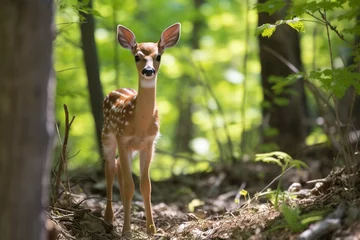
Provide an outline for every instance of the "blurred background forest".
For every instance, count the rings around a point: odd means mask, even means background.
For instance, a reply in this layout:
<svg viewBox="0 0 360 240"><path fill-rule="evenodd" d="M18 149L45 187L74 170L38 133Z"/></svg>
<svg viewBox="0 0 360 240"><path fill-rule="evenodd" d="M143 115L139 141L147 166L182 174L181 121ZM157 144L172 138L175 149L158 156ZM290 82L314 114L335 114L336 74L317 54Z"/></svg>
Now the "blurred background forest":
<svg viewBox="0 0 360 240"><path fill-rule="evenodd" d="M330 127L328 117L337 106L327 102L333 93L323 91L322 81L300 78L284 78L298 71L310 72L319 69L347 67L352 52L351 47L334 33L330 34L333 62L330 57L326 28L309 16L304 16L305 22L305 32L299 33L287 26L279 26L271 38L257 37L255 33L258 24L273 23L288 16L284 10L271 16L258 14L254 0L154 0L150 1L134 0L92 0L66 1L58 0L56 20L57 34L55 42L55 66L57 82L56 95L56 119L60 127L60 135L64 130L64 115L63 104L67 105L71 116L76 116L71 128L68 145L70 169L87 168L101 169L103 163L98 143L102 120L102 100L108 92L121 87L137 88L137 74L133 58L130 52L119 47L116 36L116 25L121 24L134 31L139 42L159 40L162 29L178 21L182 24L182 35L179 44L164 54L158 80L157 101L161 122L161 137L157 144L157 153L151 167L152 180L160 180L178 174L209 170L215 164L233 164L252 159L256 153L275 150L280 150L299 156L309 146L324 143L331 143L331 135L335 130ZM352 8L347 3L343 8L328 12L327 19L343 34L343 38L353 43L356 37L341 30L356 26L356 14L350 19L340 18ZM138 175L138 161L133 161L134 172ZM346 110L351 106L351 102L345 102ZM271 1L283 4L290 1ZM303 1L293 1L295 5ZM349 111L345 110L344 119ZM62 148L58 142L58 151Z"/></svg>

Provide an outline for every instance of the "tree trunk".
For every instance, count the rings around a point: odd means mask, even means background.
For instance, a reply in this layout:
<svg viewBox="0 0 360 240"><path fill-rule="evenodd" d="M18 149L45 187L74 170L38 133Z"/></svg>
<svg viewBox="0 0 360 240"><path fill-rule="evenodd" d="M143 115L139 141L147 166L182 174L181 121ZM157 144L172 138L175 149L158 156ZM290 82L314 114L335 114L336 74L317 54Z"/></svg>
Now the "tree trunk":
<svg viewBox="0 0 360 240"><path fill-rule="evenodd" d="M45 220L45 209L48 203L49 166L53 144L54 128L54 88L55 84L52 63L53 15L53 2L38 0L0 0L0 119L0 235L2 240L18 240L22 239L33 240L46 239Z"/></svg>
<svg viewBox="0 0 360 240"><path fill-rule="evenodd" d="M287 66L281 58L285 59L286 62L290 63L302 72L303 67L300 56L300 46L298 33L294 30L287 26L279 26L271 38L259 37L260 52L261 72L263 91L263 98L264 102L269 103L268 107L262 106L264 130L267 128L275 128L279 132L274 136L270 136L264 135L264 143L275 143L283 151L290 153L295 153L304 143L307 130L303 122L306 115L306 105L304 87L304 82L300 80L286 88L293 93L283 93L280 95L275 95L272 89L273 83L269 82L269 76L278 76L285 77L294 72ZM258 22L259 26L266 23L275 23L277 20L282 19L286 16L286 8L270 16L266 13L259 13L258 18ZM280 106L275 103L277 97L285 98L289 100L288 104L284 106ZM259 0L259 4L265 2L265 0ZM287 0L287 4L291 2Z"/></svg>
<svg viewBox="0 0 360 240"><path fill-rule="evenodd" d="M92 112L94 118L96 134L98 148L100 154L102 154L101 139L101 135L103 123L102 103L104 98L103 93L100 77L98 58L97 53L97 49L94 36L95 30L95 22L94 18L92 14L87 14L83 12L79 11L79 14L83 17L83 21L80 25L81 33L81 40L84 60L88 82L88 86L91 106ZM85 6L92 10L92 0L89 0ZM80 6L84 5L85 1L79 0Z"/></svg>

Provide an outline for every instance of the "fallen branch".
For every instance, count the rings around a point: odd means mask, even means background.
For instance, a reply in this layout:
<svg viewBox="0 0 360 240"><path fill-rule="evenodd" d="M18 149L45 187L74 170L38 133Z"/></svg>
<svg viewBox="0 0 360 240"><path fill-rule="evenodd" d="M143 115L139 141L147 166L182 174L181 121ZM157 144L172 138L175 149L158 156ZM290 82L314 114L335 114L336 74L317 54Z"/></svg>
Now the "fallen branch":
<svg viewBox="0 0 360 240"><path fill-rule="evenodd" d="M329 215L328 217L323 220L312 225L306 230L302 233L300 235L298 239L301 240L313 240L318 239L326 234L330 233L340 228L342 219L344 216L346 212L346 205L343 203L341 203L334 212Z"/></svg>

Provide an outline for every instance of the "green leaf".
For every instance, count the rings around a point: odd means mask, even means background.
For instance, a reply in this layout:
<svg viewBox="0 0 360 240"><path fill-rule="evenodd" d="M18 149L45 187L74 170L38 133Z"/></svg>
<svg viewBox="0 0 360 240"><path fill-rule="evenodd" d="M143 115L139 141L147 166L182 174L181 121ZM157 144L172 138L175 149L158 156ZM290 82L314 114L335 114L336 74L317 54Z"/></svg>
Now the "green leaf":
<svg viewBox="0 0 360 240"><path fill-rule="evenodd" d="M309 168L309 166L304 162L300 160L292 160L291 163L291 165L295 166L297 169L304 168Z"/></svg>
<svg viewBox="0 0 360 240"><path fill-rule="evenodd" d="M331 11L335 9L336 8L344 8L343 4L347 1L345 0L335 0L337 1L321 0L306 1L302 0L294 0L292 6L290 10L290 14L293 15L299 16L303 15L308 12L314 13L320 11Z"/></svg>
<svg viewBox="0 0 360 240"><path fill-rule="evenodd" d="M256 154L256 156L255 161L259 161L267 163L273 163L278 164L281 168L283 165L280 160L272 157L270 157L260 156L263 154Z"/></svg>
<svg viewBox="0 0 360 240"><path fill-rule="evenodd" d="M261 37L266 37L270 38L275 31L276 29L276 25L268 24L268 25L263 31L261 35L263 36Z"/></svg>
<svg viewBox="0 0 360 240"><path fill-rule="evenodd" d="M260 26L257 27L255 33L256 37L257 36L263 33L265 30L266 29L271 25L267 23L265 24L264 24Z"/></svg>
<svg viewBox="0 0 360 240"><path fill-rule="evenodd" d="M260 154L256 154L255 157L255 161L259 161L271 163L275 163L282 167L286 166L287 164L293 160L291 156L286 153L278 151L274 151L274 152Z"/></svg>
<svg viewBox="0 0 360 240"><path fill-rule="evenodd" d="M309 217L302 220L301 219L301 224L306 225L306 226L310 224L311 223L319 221L323 219L323 217L321 216L312 216L314 217Z"/></svg>
<svg viewBox="0 0 360 240"><path fill-rule="evenodd" d="M300 218L300 210L297 208L291 208L285 204L283 204L281 209L285 220L290 229L295 232L299 232L303 230L306 227L301 223Z"/></svg>
<svg viewBox="0 0 360 240"><path fill-rule="evenodd" d="M310 72L309 78L317 80L321 83L323 88L328 91L332 93L339 98L343 97L347 89L351 86L355 87L356 92L360 92L360 85L359 81L360 77L360 73L355 72L351 72L350 68L343 68L339 69L330 70L332 69L319 70Z"/></svg>
<svg viewBox="0 0 360 240"><path fill-rule="evenodd" d="M303 22L300 20L303 20L297 17L294 18L289 20L287 20L285 21L287 25L288 25L294 29L299 32L305 32L305 27Z"/></svg>

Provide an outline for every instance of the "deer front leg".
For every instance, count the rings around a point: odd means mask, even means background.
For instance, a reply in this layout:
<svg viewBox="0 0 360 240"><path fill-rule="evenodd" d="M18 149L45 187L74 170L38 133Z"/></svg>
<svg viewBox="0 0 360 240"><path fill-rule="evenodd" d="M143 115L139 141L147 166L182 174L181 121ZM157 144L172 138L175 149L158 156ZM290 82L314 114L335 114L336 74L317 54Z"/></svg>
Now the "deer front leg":
<svg viewBox="0 0 360 240"><path fill-rule="evenodd" d="M113 135L108 134L108 135L105 134L102 136L103 152L105 160L105 166L106 188L106 195L107 199L105 212L104 217L105 222L109 224L112 224L114 220L112 205L113 183L116 171L115 155L116 149L116 144Z"/></svg>
<svg viewBox="0 0 360 240"><path fill-rule="evenodd" d="M154 151L154 143L152 142L148 143L144 149L140 151L140 188L144 203L146 216L146 226L147 232L148 234L152 234L156 233L156 228L153 219L151 201L151 183L149 173L149 169L151 161L153 157Z"/></svg>
<svg viewBox="0 0 360 240"><path fill-rule="evenodd" d="M131 227L130 222L131 208L131 204L135 189L134 183L133 181L131 168L132 152L126 147L119 143L119 163L120 167L118 169L119 182L122 196L121 197L123 205L124 213L124 221L123 226L122 235L127 237L131 237Z"/></svg>
<svg viewBox="0 0 360 240"><path fill-rule="evenodd" d="M107 202L106 205L104 219L106 223L111 224L113 224L114 219L112 207L112 198L113 188L113 184L115 173L115 163L113 164L108 162L107 160L105 164L105 168L106 186L107 184L106 191Z"/></svg>

